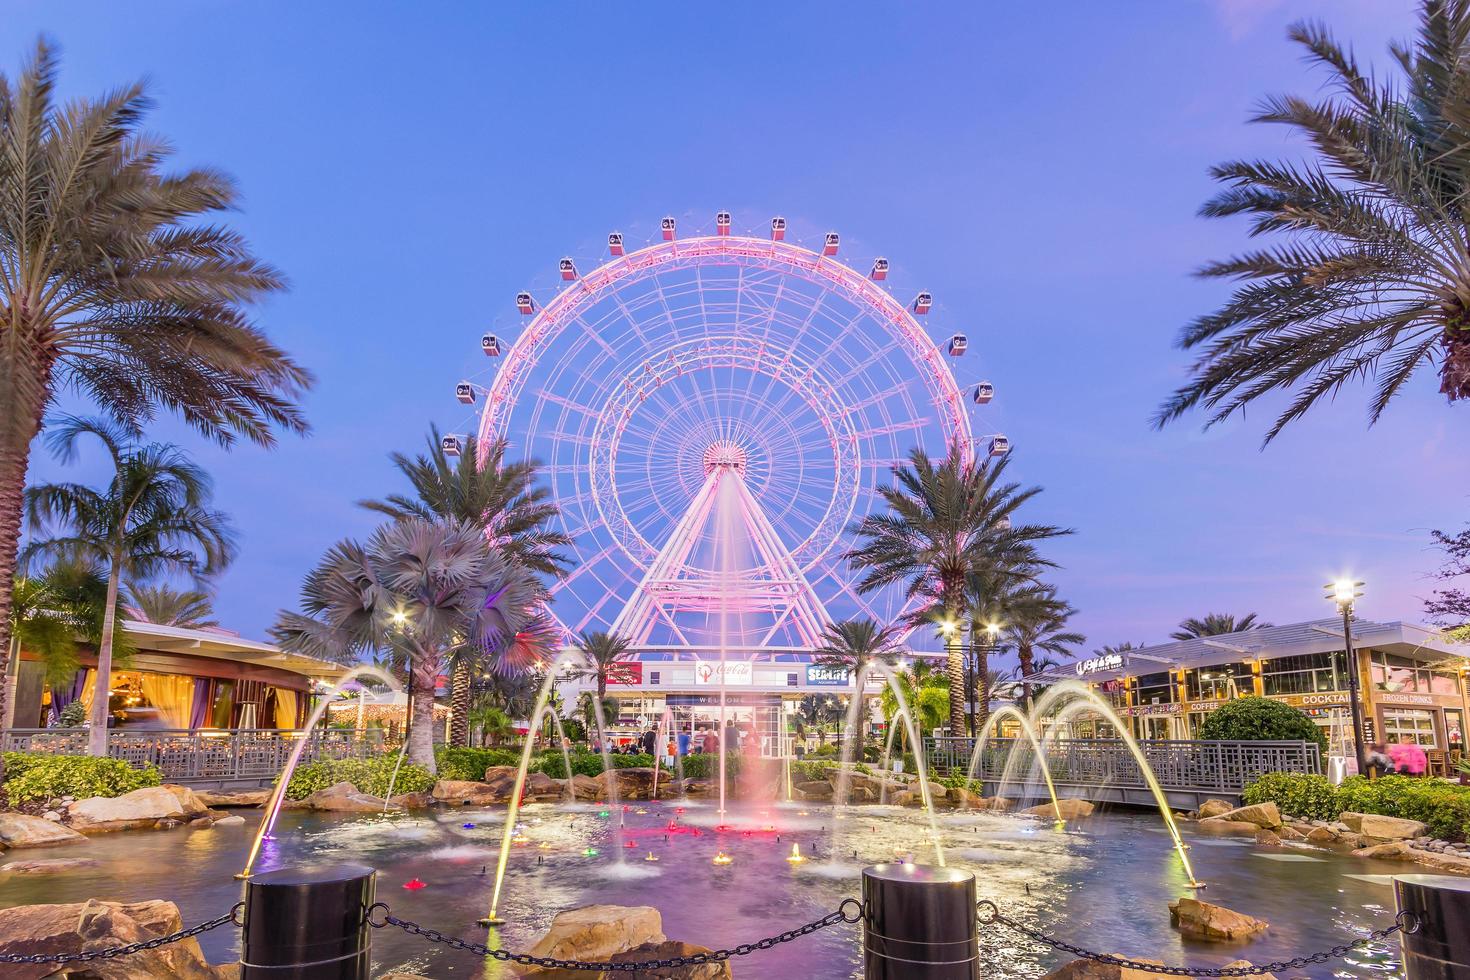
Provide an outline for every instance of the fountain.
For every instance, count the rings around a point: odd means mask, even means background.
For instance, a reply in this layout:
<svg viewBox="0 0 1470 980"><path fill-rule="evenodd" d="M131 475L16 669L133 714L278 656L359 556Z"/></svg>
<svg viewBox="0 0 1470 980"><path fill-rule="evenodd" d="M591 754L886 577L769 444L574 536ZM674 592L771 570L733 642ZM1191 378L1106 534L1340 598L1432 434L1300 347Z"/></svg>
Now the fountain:
<svg viewBox="0 0 1470 980"><path fill-rule="evenodd" d="M1062 815L1057 795L1046 757L1034 726L1029 718L1015 706L1006 705L990 714L977 737L966 773L967 780L973 780L976 767L982 757L984 748L996 725L1007 716L1016 720L1033 750L1035 763L1039 767L1046 784L1058 826L1063 826L1065 822ZM1007 781L1015 754L1014 749L1010 754L1003 772L1001 787Z"/></svg>
<svg viewBox="0 0 1470 980"><path fill-rule="evenodd" d="M266 816L253 839L243 870L234 877L241 879L250 879L264 841L274 828L284 801L287 788L314 730L338 693L348 685L357 683L359 678L372 677L398 694L402 689L393 677L381 669L370 665L360 665L349 669L338 682L325 693L309 717L280 775L266 806ZM403 743L406 749L407 741L406 736Z"/></svg>

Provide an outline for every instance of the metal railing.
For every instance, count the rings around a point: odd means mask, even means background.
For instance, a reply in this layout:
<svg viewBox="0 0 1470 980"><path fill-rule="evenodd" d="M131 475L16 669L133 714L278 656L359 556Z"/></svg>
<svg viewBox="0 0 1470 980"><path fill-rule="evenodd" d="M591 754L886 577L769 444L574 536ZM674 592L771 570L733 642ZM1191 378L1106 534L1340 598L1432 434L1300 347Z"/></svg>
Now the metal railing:
<svg viewBox="0 0 1470 980"><path fill-rule="evenodd" d="M1320 749L1315 743L1296 741L1228 741L1150 740L1137 742L1151 770L1165 790L1238 796L1250 779L1267 772L1321 773ZM1121 739L1047 739L1043 745L1047 767L1057 787L1147 787L1147 782L1136 760ZM987 742L975 771L975 778L989 782L1002 780L1013 751L1015 756L1010 772L1012 778L1023 783L1035 767L1034 750L1025 739L995 739ZM974 741L967 738L926 739L927 758L932 772L963 775L968 769Z"/></svg>
<svg viewBox="0 0 1470 980"><path fill-rule="evenodd" d="M308 739L302 760L360 758L381 747L382 730L314 729L308 733L301 730L254 729L206 730L197 731L168 729L126 730L109 731L109 755L139 767L148 763L158 767L166 781L181 783L222 783L265 782L276 778L299 739ZM85 754L88 734L86 729L13 729L5 731L0 741L2 750L53 754Z"/></svg>

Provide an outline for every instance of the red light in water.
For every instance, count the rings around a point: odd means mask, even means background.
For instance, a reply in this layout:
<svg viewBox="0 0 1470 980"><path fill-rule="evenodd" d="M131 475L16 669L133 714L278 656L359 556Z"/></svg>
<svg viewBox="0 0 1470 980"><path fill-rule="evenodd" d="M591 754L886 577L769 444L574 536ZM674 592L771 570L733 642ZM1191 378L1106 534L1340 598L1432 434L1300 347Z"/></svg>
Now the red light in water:
<svg viewBox="0 0 1470 980"><path fill-rule="evenodd" d="M402 887L409 890L419 890L424 888L427 886L425 882L416 878L414 878L405 883Z"/></svg>

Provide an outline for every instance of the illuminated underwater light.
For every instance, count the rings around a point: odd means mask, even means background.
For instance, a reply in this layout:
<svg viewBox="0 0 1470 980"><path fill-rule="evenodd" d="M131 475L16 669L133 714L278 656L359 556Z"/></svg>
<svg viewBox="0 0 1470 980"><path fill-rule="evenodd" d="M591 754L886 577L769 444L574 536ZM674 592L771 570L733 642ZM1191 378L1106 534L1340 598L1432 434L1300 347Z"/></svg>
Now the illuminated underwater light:
<svg viewBox="0 0 1470 980"><path fill-rule="evenodd" d="M712 860L713 864L722 866L731 864L734 858L722 850L716 854Z"/></svg>

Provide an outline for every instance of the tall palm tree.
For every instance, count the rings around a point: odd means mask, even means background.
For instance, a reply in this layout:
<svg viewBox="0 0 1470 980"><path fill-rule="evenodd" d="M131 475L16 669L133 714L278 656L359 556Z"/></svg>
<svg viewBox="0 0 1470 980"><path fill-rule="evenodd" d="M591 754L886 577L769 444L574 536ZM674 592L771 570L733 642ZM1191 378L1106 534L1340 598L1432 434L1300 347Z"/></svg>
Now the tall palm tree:
<svg viewBox="0 0 1470 980"><path fill-rule="evenodd" d="M630 659L634 656L629 638L621 634L597 631L589 631L581 633L575 644L584 659L584 665L576 671L578 677L595 677L598 701L605 701L609 673L617 663Z"/></svg>
<svg viewBox="0 0 1470 980"><path fill-rule="evenodd" d="M381 526L364 545L348 539L332 547L306 578L301 592L302 613L282 612L272 632L284 648L345 663L357 662L364 654L387 650L406 661L411 677L408 753L410 759L435 773L432 714L435 684L448 659L466 645L494 649L521 627L532 589L525 575L492 547L478 527L462 522L431 522L413 519Z"/></svg>
<svg viewBox="0 0 1470 980"><path fill-rule="evenodd" d="M1075 655L1072 648L1085 642L1086 636L1068 627L1068 621L1078 611L1068 603L1058 598L1054 587L1045 587L1037 593L1018 615L1007 624L1006 631L1016 648L1024 698L1029 705L1032 697L1032 686L1030 678L1040 670L1037 661L1038 655L1049 658L1070 658Z"/></svg>
<svg viewBox="0 0 1470 980"><path fill-rule="evenodd" d="M131 611L144 621L152 624L191 628L218 627L219 623L214 617L212 598L208 592L198 589L176 589L169 585L150 585L134 583L128 586L127 597Z"/></svg>
<svg viewBox="0 0 1470 980"><path fill-rule="evenodd" d="M1211 613L1201 618L1187 618L1179 623L1179 629L1171 633L1171 638L1178 640L1187 640L1193 638L1215 636L1270 627L1272 624L1257 620L1257 613L1251 612L1237 619L1233 614Z"/></svg>
<svg viewBox="0 0 1470 980"><path fill-rule="evenodd" d="M127 85L96 98L57 103L58 59L43 40L15 78L0 77L0 400L0 657L8 656L12 580L15 572L30 446L57 391L78 390L115 418L137 424L150 420L159 406L175 411L198 430L226 445L241 437L265 446L273 443L276 427L301 433L307 427L295 403L311 377L252 324L247 307L284 286L280 273L255 257L243 238L218 219L240 203L233 181L218 170L202 168L165 172L171 147L141 128L151 103L142 84Z"/></svg>
<svg viewBox="0 0 1470 980"><path fill-rule="evenodd" d="M864 698L864 688L870 668L879 666L891 668L897 664L900 652L895 641L895 630L891 627L881 627L868 617L826 624L814 650L815 662L819 664L845 667L855 682L854 696L860 699ZM850 716L854 727L861 723L855 712ZM844 738L856 738L857 732L845 731Z"/></svg>
<svg viewBox="0 0 1470 980"><path fill-rule="evenodd" d="M444 452L440 431L432 425L425 452L413 458L395 451L389 457L413 489L413 495L393 494L381 500L359 500L359 506L398 520L410 519L463 521L485 529L489 539L519 566L543 576L560 577L566 574L571 560L557 549L571 545L571 537L550 527L559 513L546 486L537 482L541 464L535 460L506 463L507 441L498 438L482 449L477 440L468 440L457 459ZM470 694L474 673L486 670L494 673L514 668L514 657L498 656L497 652L466 648L451 663L451 701L450 744L468 744ZM480 653L492 654L487 658L475 656ZM544 604L545 595L535 600ZM533 647L523 643L522 651Z"/></svg>
<svg viewBox="0 0 1470 980"><path fill-rule="evenodd" d="M1041 491L1002 481L1011 457L975 463L964 457L956 444L937 462L919 449L912 450L907 464L896 468L894 485L879 490L887 507L849 528L858 543L844 556L865 573L856 586L861 594L892 585L902 585L909 597L923 599L915 620L956 624L965 604L966 578L978 569L990 568L998 571L1029 570L1050 564L1036 555L1035 544L1071 532L1051 525L1019 524L1013 519L1019 508ZM951 629L947 667L951 697L949 716L952 732L963 732L966 718L963 701L964 663L962 652Z"/></svg>
<svg viewBox="0 0 1470 980"><path fill-rule="evenodd" d="M233 534L224 515L209 508L213 481L175 446L160 443L138 444L135 430L107 420L65 416L54 420L45 438L50 449L65 463L75 459L80 439L92 435L107 449L114 475L101 491L75 483L44 484L27 489L25 500L30 524L39 532L56 531L27 545L26 555L62 555L91 560L107 570L107 589L90 713L89 752L95 756L107 754L108 686L111 672L121 582L124 577L146 579L161 573L185 572L197 576L215 574L229 564L234 554Z"/></svg>
<svg viewBox="0 0 1470 980"><path fill-rule="evenodd" d="M530 677L530 669L547 658L559 633L548 614L534 606L515 612L515 617L523 624L516 632L494 648L477 645L462 646L449 657L451 687L449 745L458 747L469 745L471 707L476 675L484 675L485 679L496 677ZM511 572L522 580L524 588L516 594L542 595L539 585L523 566L511 563Z"/></svg>
<svg viewBox="0 0 1470 980"><path fill-rule="evenodd" d="M1470 178L1470 5L1464 0L1423 0L1416 40L1390 47L1395 72L1372 75L1319 23L1298 23L1288 36L1305 50L1308 61L1326 70L1325 95L1268 97L1253 121L1286 125L1312 149L1304 162L1233 161L1213 168L1212 175L1227 187L1201 209L1205 217L1249 216L1252 234L1274 236L1275 244L1207 265L1200 275L1243 282L1220 311L1201 317L1183 331L1179 346L1200 351L1190 380L1163 405L1154 420L1159 426L1203 406L1212 425L1264 396L1293 395L1266 435L1266 441L1351 380L1373 379L1370 419L1374 422L1418 370L1437 366L1441 392L1450 402L1470 397L1470 238L1465 234Z"/></svg>

